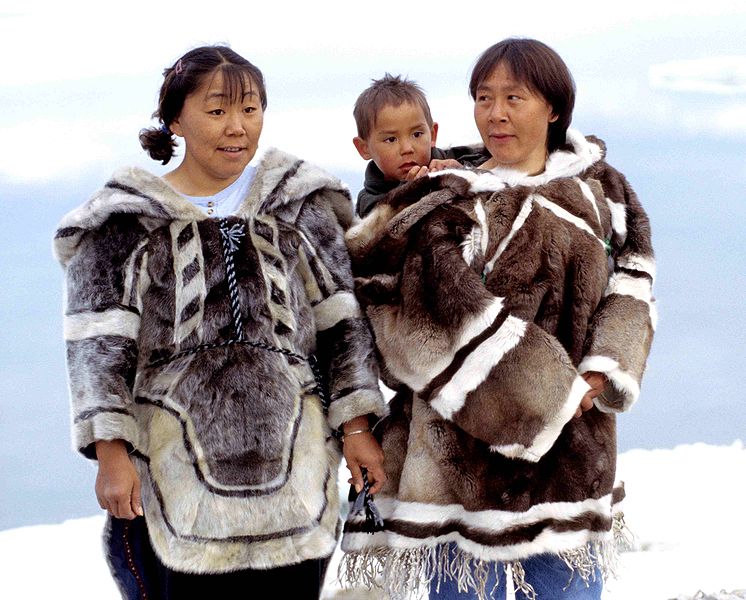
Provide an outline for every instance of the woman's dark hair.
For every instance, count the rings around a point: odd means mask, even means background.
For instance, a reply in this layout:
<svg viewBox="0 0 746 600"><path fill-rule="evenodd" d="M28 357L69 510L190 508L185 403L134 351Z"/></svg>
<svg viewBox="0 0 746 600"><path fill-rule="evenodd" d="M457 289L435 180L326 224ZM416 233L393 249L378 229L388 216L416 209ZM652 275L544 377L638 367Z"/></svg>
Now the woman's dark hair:
<svg viewBox="0 0 746 600"><path fill-rule="evenodd" d="M226 97L230 103L242 98L247 91L255 91L259 96L262 109L266 109L267 103L265 83L262 72L254 65L226 46L216 45L199 47L189 51L176 61L174 65L164 70L164 80L160 90L158 108L152 115L162 123L160 127L147 128L140 131L139 137L141 145L153 159L162 161L165 166L174 155L174 150L177 145L169 126L180 114L186 98L201 85L205 76L212 74L219 70L223 74Z"/></svg>
<svg viewBox="0 0 746 600"><path fill-rule="evenodd" d="M554 50L542 42L531 39L508 38L490 47L481 54L472 71L469 88L472 98L476 100L477 89L492 73L499 64L504 64L516 80L526 85L533 91L542 95L551 106L557 120L549 124L547 144L549 153L566 143L566 132L571 122L575 99L575 83L565 63Z"/></svg>

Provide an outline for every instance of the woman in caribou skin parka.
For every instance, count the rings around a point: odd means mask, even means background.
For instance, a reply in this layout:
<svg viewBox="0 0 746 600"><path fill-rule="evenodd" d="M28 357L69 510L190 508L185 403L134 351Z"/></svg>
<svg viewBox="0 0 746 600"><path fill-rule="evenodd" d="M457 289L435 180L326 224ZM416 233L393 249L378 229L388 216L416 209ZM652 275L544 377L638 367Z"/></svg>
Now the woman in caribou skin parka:
<svg viewBox="0 0 746 600"><path fill-rule="evenodd" d="M347 234L359 298L371 322L385 382L397 391L380 431L388 479L376 499L384 529L370 536L356 513L347 518L342 544L348 580L384 584L395 598L428 581L430 598L506 598L506 573L511 572L519 599L600 599L603 577L612 567L615 541L622 524L619 508L625 491L616 481L616 413L628 410L637 399L656 321L652 285L655 269L648 218L624 176L605 162L605 144L569 128L574 102L574 82L565 64L553 50L535 40L507 39L484 51L473 70L470 85L476 124L490 158L476 170L457 169L453 163L393 191Z"/></svg>

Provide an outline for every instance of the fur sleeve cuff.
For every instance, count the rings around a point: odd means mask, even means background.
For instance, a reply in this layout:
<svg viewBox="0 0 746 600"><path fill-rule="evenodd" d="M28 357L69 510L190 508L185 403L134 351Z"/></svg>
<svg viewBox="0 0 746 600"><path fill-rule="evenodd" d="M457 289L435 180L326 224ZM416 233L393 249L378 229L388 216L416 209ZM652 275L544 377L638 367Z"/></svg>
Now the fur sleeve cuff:
<svg viewBox="0 0 746 600"><path fill-rule="evenodd" d="M86 414L79 415L75 418L73 426L73 436L75 448L89 459L95 459L95 442L101 440L108 440L121 439L128 443L133 449L141 451L139 430L134 417L125 411L113 411L101 410L94 413L90 411Z"/></svg>
<svg viewBox="0 0 746 600"><path fill-rule="evenodd" d="M623 370L617 361L609 357L601 356L587 356L583 360L577 369L581 374L592 371L603 373L608 381L604 391L593 401L597 408L603 412L622 412L628 410L636 401L640 392L640 385L633 375Z"/></svg>
<svg viewBox="0 0 746 600"><path fill-rule="evenodd" d="M346 422L356 417L372 414L379 418L384 417L387 413L387 406L380 390L361 389L353 392L332 402L329 411L328 420L330 427L334 430L338 429Z"/></svg>

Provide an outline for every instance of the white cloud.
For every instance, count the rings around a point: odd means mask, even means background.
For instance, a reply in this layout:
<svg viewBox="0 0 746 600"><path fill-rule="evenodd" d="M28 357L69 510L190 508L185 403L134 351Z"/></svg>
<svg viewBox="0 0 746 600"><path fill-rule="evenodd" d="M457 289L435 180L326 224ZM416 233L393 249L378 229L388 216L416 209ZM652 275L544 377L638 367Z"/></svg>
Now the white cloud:
<svg viewBox="0 0 746 600"><path fill-rule="evenodd" d="M655 89L668 89L678 91L697 92L711 94L746 94L746 56L729 56L727 57L710 57L688 60L673 61L651 66L649 70L649 79L651 87Z"/></svg>

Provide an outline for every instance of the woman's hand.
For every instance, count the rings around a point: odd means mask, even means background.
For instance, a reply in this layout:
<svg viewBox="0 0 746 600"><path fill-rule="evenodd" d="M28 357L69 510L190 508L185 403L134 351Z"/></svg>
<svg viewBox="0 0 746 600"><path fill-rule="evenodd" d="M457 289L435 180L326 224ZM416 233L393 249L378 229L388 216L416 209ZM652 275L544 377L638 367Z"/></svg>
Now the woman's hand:
<svg viewBox="0 0 746 600"><path fill-rule="evenodd" d="M363 488L363 482L361 468L366 468L370 485L370 493L374 494L378 492L387 479L383 469L383 452L378 442L369 430L367 417L362 416L351 420L343 424L343 452L347 466L352 476L348 482L352 484L359 494ZM353 431L362 431L362 433L347 434Z"/></svg>
<svg viewBox="0 0 746 600"><path fill-rule="evenodd" d="M575 417L579 417L586 411L593 407L593 399L603 392L607 381L605 376L603 373L592 371L588 371L582 375L586 382L591 386L584 396L575 414Z"/></svg>
<svg viewBox="0 0 746 600"><path fill-rule="evenodd" d="M134 465L129 457L124 440L96 441L96 451L98 462L98 473L95 486L96 495L100 506L113 516L122 519L133 519L137 516L143 516L140 492L140 480Z"/></svg>

